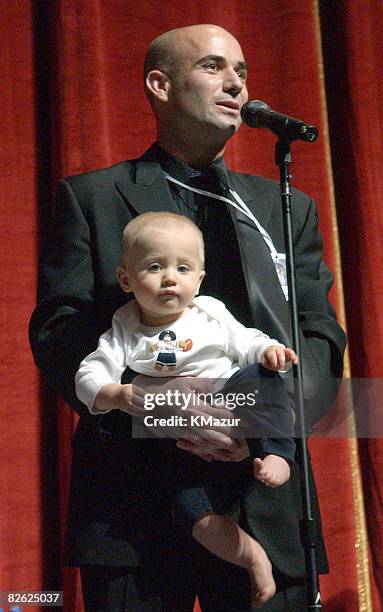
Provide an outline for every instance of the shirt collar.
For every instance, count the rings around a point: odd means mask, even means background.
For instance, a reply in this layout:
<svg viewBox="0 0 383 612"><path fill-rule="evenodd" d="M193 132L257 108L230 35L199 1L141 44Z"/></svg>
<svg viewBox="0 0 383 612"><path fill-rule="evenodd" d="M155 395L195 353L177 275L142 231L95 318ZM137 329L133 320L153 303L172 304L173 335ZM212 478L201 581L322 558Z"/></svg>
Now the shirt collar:
<svg viewBox="0 0 383 612"><path fill-rule="evenodd" d="M150 152L157 160L160 164L163 170L171 176L179 181L187 184L190 179L195 177L199 177L205 170L210 169L215 170L223 182L227 185L229 184L229 177L225 162L223 157L216 160L211 164L205 167L199 168L198 170L194 169L184 162L171 155L166 152L155 142L150 149Z"/></svg>

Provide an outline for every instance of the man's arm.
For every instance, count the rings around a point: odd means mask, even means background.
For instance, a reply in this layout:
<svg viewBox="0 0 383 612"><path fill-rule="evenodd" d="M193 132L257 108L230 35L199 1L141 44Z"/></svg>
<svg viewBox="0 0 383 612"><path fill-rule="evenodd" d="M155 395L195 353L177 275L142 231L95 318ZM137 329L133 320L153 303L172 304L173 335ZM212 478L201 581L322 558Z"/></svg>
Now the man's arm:
<svg viewBox="0 0 383 612"><path fill-rule="evenodd" d="M301 344L304 379L311 379L316 381L315 393L310 393L310 397L306 402L307 425L312 426L328 409L335 399L343 372L343 357L346 341L345 334L336 319L336 315L328 299L328 294L333 282L333 278L322 257L322 242L318 229L318 218L315 204L311 200L305 221L300 234L295 238L294 250L299 323L301 332Z"/></svg>
<svg viewBox="0 0 383 612"><path fill-rule="evenodd" d="M79 414L87 410L77 398L74 389L74 377L81 360L96 347L98 338L109 326L108 313L103 311L103 305L96 306L94 302L94 272L91 245L90 229L75 195L67 181L59 181L56 210L52 223L49 240L40 264L38 302L30 324L30 342L36 362L50 386L58 392Z"/></svg>

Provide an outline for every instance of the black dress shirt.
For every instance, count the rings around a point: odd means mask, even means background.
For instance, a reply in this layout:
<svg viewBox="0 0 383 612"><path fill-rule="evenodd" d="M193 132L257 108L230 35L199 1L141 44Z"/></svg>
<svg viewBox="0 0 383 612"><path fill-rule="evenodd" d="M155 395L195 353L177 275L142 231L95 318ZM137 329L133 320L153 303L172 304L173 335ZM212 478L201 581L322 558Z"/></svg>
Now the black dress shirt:
<svg viewBox="0 0 383 612"><path fill-rule="evenodd" d="M241 322L248 327L252 325L246 286L237 239L231 215L229 209L230 205L210 197L198 194L169 181L169 186L178 210L181 214L189 217L196 223L203 233L205 244L205 268L206 274L201 287L201 294L210 295L224 302L229 311ZM208 166L196 169L168 154L156 144L150 150L165 172L180 182L193 187L221 195L227 196L228 189L230 184L229 175L223 158L218 159Z"/></svg>

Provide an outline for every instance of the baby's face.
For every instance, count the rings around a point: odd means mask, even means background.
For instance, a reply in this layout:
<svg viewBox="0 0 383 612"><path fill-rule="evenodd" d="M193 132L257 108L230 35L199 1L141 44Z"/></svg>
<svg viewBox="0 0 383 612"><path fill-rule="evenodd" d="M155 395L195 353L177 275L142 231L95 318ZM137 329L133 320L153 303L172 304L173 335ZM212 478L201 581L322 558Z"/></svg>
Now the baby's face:
<svg viewBox="0 0 383 612"><path fill-rule="evenodd" d="M201 262L200 244L197 232L183 225L177 225L173 229L166 227L145 227L136 241L125 267L129 282L129 286L141 308L142 314L141 319L144 324L153 326L165 324L184 315L197 292L204 275Z"/></svg>

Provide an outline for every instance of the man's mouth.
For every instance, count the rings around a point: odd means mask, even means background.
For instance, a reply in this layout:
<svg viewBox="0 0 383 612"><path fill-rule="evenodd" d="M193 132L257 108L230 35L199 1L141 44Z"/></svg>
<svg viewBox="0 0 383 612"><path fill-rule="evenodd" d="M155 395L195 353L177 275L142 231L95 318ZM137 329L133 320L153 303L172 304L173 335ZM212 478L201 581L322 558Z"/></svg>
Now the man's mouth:
<svg viewBox="0 0 383 612"><path fill-rule="evenodd" d="M214 103L218 106L223 107L229 110L230 111L235 112L235 114L239 114L240 109L240 105L238 101L231 99L227 99L229 100L221 100Z"/></svg>

